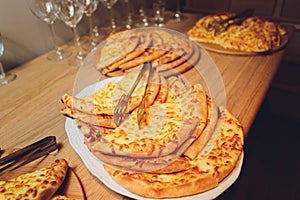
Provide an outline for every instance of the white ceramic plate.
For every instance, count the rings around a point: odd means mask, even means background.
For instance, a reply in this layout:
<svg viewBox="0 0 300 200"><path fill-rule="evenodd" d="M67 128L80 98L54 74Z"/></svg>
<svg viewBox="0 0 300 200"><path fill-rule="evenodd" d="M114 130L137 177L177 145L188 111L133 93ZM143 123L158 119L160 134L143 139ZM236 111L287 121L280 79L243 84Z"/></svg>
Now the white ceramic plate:
<svg viewBox="0 0 300 200"><path fill-rule="evenodd" d="M66 120L65 127L70 143L74 149L80 157L89 171L108 187L112 190L118 193L123 195L135 199L144 200L148 200L151 198L145 198L130 192L113 180L113 178L107 173L103 167L103 162L91 153L87 147L84 143L84 138L83 134L77 127L72 119L68 118ZM242 167L243 159L243 152L236 166L230 175L223 180L217 187L211 190L199 194L186 197L178 198L174 198L172 199L193 200L191 199L203 200L214 199L222 193L234 183L238 177L240 173ZM103 87L110 82L115 81L119 81L124 77L114 77L91 85L82 90L76 97L81 97L92 94L98 89Z"/></svg>

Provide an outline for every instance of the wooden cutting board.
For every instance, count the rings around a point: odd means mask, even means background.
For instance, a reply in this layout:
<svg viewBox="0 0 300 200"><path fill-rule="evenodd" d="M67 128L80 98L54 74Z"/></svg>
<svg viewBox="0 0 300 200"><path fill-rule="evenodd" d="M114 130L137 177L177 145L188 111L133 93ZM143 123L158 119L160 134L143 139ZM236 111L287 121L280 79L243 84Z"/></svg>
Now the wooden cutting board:
<svg viewBox="0 0 300 200"><path fill-rule="evenodd" d="M64 195L70 198L73 198L77 200L84 200L85 198L84 192L80 181L74 171L69 166L69 169L66 177L63 183L57 192L57 194ZM57 158L56 157L52 155L48 155L48 156L40 158L20 167L20 168L14 170L6 174L4 174L0 176L0 180L8 180L16 177L22 174L35 171L35 170L50 166ZM6 150L1 150L0 157L3 157L13 152L15 150L8 149Z"/></svg>

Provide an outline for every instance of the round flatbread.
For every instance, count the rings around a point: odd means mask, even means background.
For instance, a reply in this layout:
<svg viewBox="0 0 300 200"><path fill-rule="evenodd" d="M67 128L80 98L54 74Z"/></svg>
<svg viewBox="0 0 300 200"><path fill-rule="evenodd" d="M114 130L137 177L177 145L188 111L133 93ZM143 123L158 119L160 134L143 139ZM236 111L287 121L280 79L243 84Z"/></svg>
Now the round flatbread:
<svg viewBox="0 0 300 200"><path fill-rule="evenodd" d="M154 66L158 66L166 64L170 67L176 66L182 63L191 55L191 51L193 51L193 46L191 42L187 37L183 35L167 29L160 29L151 28L147 29L139 29L132 31L130 36L134 35L139 38L139 43L133 51L128 51L126 55L122 55L122 58L118 59L106 66L101 72L107 76L117 76L126 72L127 72L133 68L137 67L146 62L152 62Z"/></svg>
<svg viewBox="0 0 300 200"><path fill-rule="evenodd" d="M123 93L127 93L130 89L134 81L138 75L141 69L136 69L126 75L123 79L118 82L110 82L104 87L98 90L92 95L81 98L77 98L67 94L63 95L61 99L62 103L72 111L64 110L63 109L62 114L74 113L78 112L85 113L91 115L95 115L94 117L99 119L103 118L107 119L106 115L113 115L115 106ZM130 112L140 105L144 93L147 76L144 76L137 86L130 98L128 105L128 112ZM149 82L147 89L146 96L146 104L150 106L153 102L159 91L160 79L158 73L152 73ZM79 113L77 114L73 114L73 116L84 117L84 115Z"/></svg>
<svg viewBox="0 0 300 200"><path fill-rule="evenodd" d="M184 153L185 156L193 160L201 151L207 143L215 129L216 124L218 119L218 109L216 105L214 103L208 95L207 98L207 110L208 114L207 121L206 125L203 131L201 130L203 129L197 130L197 138L188 148Z"/></svg>
<svg viewBox="0 0 300 200"><path fill-rule="evenodd" d="M286 34L286 30L278 24L262 19L258 17L250 17L246 19L240 24L233 24L228 27L225 31L219 34L215 34L215 30L208 30L208 25L222 20L227 19L235 14L231 13L226 14L211 15L201 18L188 32L188 34L191 39L204 43L216 44L225 49L231 50L235 50L243 52L263 52L270 51L274 49L279 48L281 45L282 36Z"/></svg>
<svg viewBox="0 0 300 200"><path fill-rule="evenodd" d="M102 73L106 75L107 74L115 70L121 66L121 65L133 60L135 58L145 53L146 49L137 49L127 54L121 59L115 62L103 69Z"/></svg>
<svg viewBox="0 0 300 200"><path fill-rule="evenodd" d="M191 43L189 43L190 46L186 49L185 50L184 54L183 54L175 59L169 62L157 64L156 67L158 72L162 72L170 70L179 66L188 61L190 61L191 58L195 58L199 56L200 54L199 50L196 48L195 44ZM170 76L169 74L168 76ZM199 52L196 52L197 51Z"/></svg>
<svg viewBox="0 0 300 200"><path fill-rule="evenodd" d="M150 37L150 35L145 31L140 30L138 31L133 31L132 34L135 34L138 38L139 36L139 42L135 49L133 51L129 52L126 54L120 59L110 64L110 65L103 69L102 73L106 75L110 75L115 70L119 68L120 68L120 66L128 62L130 62L134 65L137 63L132 63L133 60L138 57L146 53L147 49L150 48L150 47L152 40Z"/></svg>
<svg viewBox="0 0 300 200"><path fill-rule="evenodd" d="M168 52L164 55L154 60L153 59L153 63L156 67L156 65L161 65L172 62L175 60L179 59L181 57L178 53L171 51Z"/></svg>
<svg viewBox="0 0 300 200"><path fill-rule="evenodd" d="M118 168L104 164L104 168L117 182L130 191L141 196L149 198L171 198L187 196L200 193L216 187L235 167L243 150L243 134L241 125L235 117L227 110L223 108L220 108L221 115L219 119L214 133L206 146L205 151L197 156L195 159L190 161L191 167L185 170L170 174L162 173L158 174L154 173L136 172Z"/></svg>
<svg viewBox="0 0 300 200"><path fill-rule="evenodd" d="M170 64L173 65L174 63L168 63L164 65L164 67L165 69L160 72L160 75L167 77L177 75L183 74L184 73L196 66L198 62L199 62L201 57L201 53L196 45L197 44L192 45L194 46L194 52L187 60L184 56L184 62L181 63L177 65L171 66L170 65ZM178 60L180 60L179 58Z"/></svg>
<svg viewBox="0 0 300 200"><path fill-rule="evenodd" d="M206 125L204 130L202 132L201 125L195 136L196 138L191 145L188 140L181 146L177 149L175 153L167 156L149 159L143 159L124 157L119 157L102 154L99 152L94 152L97 156L99 158L106 163L110 163L110 165L118 166L120 168L124 168L129 169L135 171L142 171L154 173L172 173L188 169L191 165L189 161L196 158L207 143L215 129L215 126L218 119L218 109L209 97L207 96L208 113L208 117ZM83 132L90 132L90 128L84 127L88 130ZM81 126L88 126L85 124L81 124ZM186 143L191 146L187 147ZM80 128L83 129L83 127Z"/></svg>
<svg viewBox="0 0 300 200"><path fill-rule="evenodd" d="M113 63L119 60L125 56L130 52L134 51L138 45L140 40L139 36L134 32L136 31L122 31L124 32L119 32L114 34L110 36L102 43L101 44L97 53L99 57L99 61L97 64L96 69L101 70Z"/></svg>
<svg viewBox="0 0 300 200"><path fill-rule="evenodd" d="M190 38L196 41L214 44L218 44L217 36L216 38L214 32L215 31L207 31L208 26L214 22L215 21L221 21L226 19L232 16L234 14L227 13L229 14L210 15L203 17L197 21L195 25L188 31L188 34Z"/></svg>
<svg viewBox="0 0 300 200"><path fill-rule="evenodd" d="M10 180L0 181L0 199L24 199L45 200L50 199L58 189L63 182L66 176L68 168L68 164L66 160L60 159L54 162L49 168L44 168L31 172L21 175L15 178Z"/></svg>
<svg viewBox="0 0 300 200"><path fill-rule="evenodd" d="M142 64L146 62L150 62L162 56L168 52L166 51L161 49L155 48L148 48L143 54L128 62L123 64L120 66L118 67L122 70L127 70L133 68Z"/></svg>
<svg viewBox="0 0 300 200"><path fill-rule="evenodd" d="M76 110L72 110L70 107L66 107L61 110L61 114L62 114L73 119L89 124L93 126L103 127L110 128L116 128L117 126L114 120L113 115L95 115L82 112Z"/></svg>
<svg viewBox="0 0 300 200"><path fill-rule="evenodd" d="M195 133L194 129L197 126L203 129L206 122L207 115L206 98L205 93L200 85L194 85L191 89L182 96L172 102L168 102L161 104L152 105L149 109L146 109L146 115L141 129L137 124L136 113L133 112L120 126L115 129L102 129L93 133L90 131L85 135L89 138L86 142L92 152L102 152L100 153L121 156L126 156L136 158L148 158L168 155L174 152L184 143L188 146L193 142ZM189 142L185 143L187 139Z"/></svg>
<svg viewBox="0 0 300 200"><path fill-rule="evenodd" d="M169 173L180 171L185 169L189 166L189 162L183 162L184 160L188 161L189 159L186 157L180 157L187 147L187 145L183 145L177 149L177 151L169 155L150 158L136 158L125 156L119 156L108 154L104 154L98 151L93 151L93 154L105 163L129 170L141 172L157 173L163 171ZM76 122L81 131L85 133L85 142L86 144L90 143L93 138L89 132L95 132L96 128L88 124L77 121Z"/></svg>

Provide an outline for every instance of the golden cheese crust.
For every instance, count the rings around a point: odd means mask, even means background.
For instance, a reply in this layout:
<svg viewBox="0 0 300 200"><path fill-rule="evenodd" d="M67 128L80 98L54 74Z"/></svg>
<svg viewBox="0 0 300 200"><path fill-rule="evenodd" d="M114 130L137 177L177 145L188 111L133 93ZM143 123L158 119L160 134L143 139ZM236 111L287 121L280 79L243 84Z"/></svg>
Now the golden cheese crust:
<svg viewBox="0 0 300 200"><path fill-rule="evenodd" d="M94 115L113 115L113 110L115 105L120 98L123 93L129 91L133 82L132 80L135 80L140 70L136 70L130 73L129 73L119 82L110 82L104 87L96 91L92 95L81 98L77 98L73 96L66 94L62 96L61 101L65 106L73 110L73 112L77 111ZM130 98L128 106L128 112L129 112L136 108L140 104L144 91L146 80L146 76L145 76L138 85ZM149 84L147 92L147 97L146 102L151 105L153 102L159 90L159 85L160 79L157 73L153 73L153 74L150 78Z"/></svg>
<svg viewBox="0 0 300 200"><path fill-rule="evenodd" d="M217 126L213 135L204 149L195 159L190 161L191 167L185 170L174 173L155 173L135 172L118 168L104 164L104 166L108 173L120 184L132 192L145 197L154 198L163 198L189 196L190 195L200 193L216 187L235 167L238 160L243 150L243 134L241 125L235 117L227 110L223 108L220 108L221 116L218 121Z"/></svg>
<svg viewBox="0 0 300 200"><path fill-rule="evenodd" d="M84 142L92 153L105 163L104 167L111 176L120 184L130 191L139 195L152 198L182 197L200 193L214 188L230 174L235 167L243 150L243 136L242 127L237 119L225 108L216 106L200 84L190 85L183 79L175 77L167 79L159 77L158 87L145 93L150 96L156 93L155 98L149 99L149 105L146 109L145 116L140 127L138 126L136 109L131 110L119 127L110 128L98 126L89 121L79 117L74 117L79 129L84 133ZM128 73L117 91L127 91L134 73ZM96 92L98 98L102 97L101 92ZM113 91L117 88L116 83Z"/></svg>
<svg viewBox="0 0 300 200"><path fill-rule="evenodd" d="M17 199L45 200L50 199L60 186L64 180L68 169L68 165L67 161L63 159L59 159L54 162L49 168L43 168L30 173L25 174L21 175L14 179L5 181L0 181L0 199L10 200Z"/></svg>
<svg viewBox="0 0 300 200"><path fill-rule="evenodd" d="M178 59L187 60L188 55L190 55L190 49L194 49L193 48L189 40L181 35L172 33L168 30L156 29L149 29L147 30L135 30L120 32L108 38L105 45L99 50L95 54L100 57L96 67L101 73L107 76L117 76L126 73L130 70L141 65L146 62L152 62L154 67L160 68L161 65L166 65L170 67L179 65ZM102 55L102 52L109 50L107 49L112 49L112 53L108 52L108 55ZM132 39L132 44L128 45L128 41ZM114 42L113 38L117 38L116 40L121 42ZM125 42L121 43L125 38L129 40ZM120 50L124 50L121 53ZM120 54L116 53L120 51Z"/></svg>
<svg viewBox="0 0 300 200"><path fill-rule="evenodd" d="M62 96L61 101L66 107L61 110L61 114L65 115L71 118L77 119L83 122L96 126L110 128L117 128L113 118L113 113L114 107L120 98L123 93L127 93L131 87L139 72L139 70L134 70L126 75L121 81L117 82L109 82L108 84L91 95L81 98L77 98L73 96L66 94ZM153 73L150 78L146 93L145 103L147 107L153 104L156 97L159 93L160 87L161 86L160 81L162 78L157 73ZM133 93L129 100L128 107L128 112L130 112L139 106L143 96L146 82L146 76L144 76ZM162 92L166 92L163 89Z"/></svg>
<svg viewBox="0 0 300 200"><path fill-rule="evenodd" d="M286 34L286 32L283 27L273 22L269 21L256 17L250 17L245 20L239 25L230 25L226 31L218 35L215 35L214 31L207 31L208 24L209 24L216 20L226 19L233 14L222 14L220 15L210 15L202 18L189 30L188 34L190 38L200 42L207 43L216 44L226 49L235 50L245 52L262 52L269 51L273 49L278 48L281 44L282 36Z"/></svg>
<svg viewBox="0 0 300 200"><path fill-rule="evenodd" d="M51 200L75 200L77 199L66 197L68 196L62 195L56 195L52 197Z"/></svg>
<svg viewBox="0 0 300 200"><path fill-rule="evenodd" d="M159 104L155 104L146 110L146 116L140 129L137 124L136 112L134 110L129 116L119 127L112 129L103 128L99 129L95 128L88 130L83 129L80 127L85 134L85 141L92 152L100 152L106 154L139 158L165 156L173 152L190 138L195 139L195 126L199 129L203 129L206 123L207 114L206 99L206 95L203 89L200 85L194 85L191 89L182 96L174 99L170 102ZM191 143L190 139L188 142Z"/></svg>
<svg viewBox="0 0 300 200"><path fill-rule="evenodd" d="M218 119L218 109L217 107L209 96L207 96L207 108L208 106L207 113L208 117L207 118L207 122L203 131L202 131L201 127L200 129L197 129L197 135L198 135L194 142L190 145L184 153L184 157L185 156L193 160L193 158L194 160L197 156L205 146L213 133L215 129L216 123Z"/></svg>
<svg viewBox="0 0 300 200"><path fill-rule="evenodd" d="M104 41L106 42L101 43L101 48L94 54L97 55L99 60L96 67L98 70L102 70L106 67L113 63L118 61L128 54L130 52L132 52L136 50L140 42L140 37L136 34L131 34L134 32L130 31L123 31L122 33L120 32L111 35Z"/></svg>

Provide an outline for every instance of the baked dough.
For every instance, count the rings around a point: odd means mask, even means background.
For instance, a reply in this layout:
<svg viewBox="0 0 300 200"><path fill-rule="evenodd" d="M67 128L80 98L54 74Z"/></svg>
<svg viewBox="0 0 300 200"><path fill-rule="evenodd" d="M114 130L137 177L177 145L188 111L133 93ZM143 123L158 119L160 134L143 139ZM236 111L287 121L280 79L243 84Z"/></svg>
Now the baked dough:
<svg viewBox="0 0 300 200"><path fill-rule="evenodd" d="M205 43L215 44L220 46L225 49L241 51L242 52L263 52L270 51L279 47L280 47L282 38L286 33L285 29L280 25L270 21L268 21L258 17L250 17L246 19L239 25L234 24L229 26L227 30L219 34L215 35L215 31L208 31L207 28L209 24L217 20L217 21L227 19L231 16L233 16L233 12L228 14L210 15L201 18L188 32L189 37L194 40Z"/></svg>
<svg viewBox="0 0 300 200"><path fill-rule="evenodd" d="M209 190L217 186L235 167L243 150L243 134L241 125L238 121L229 111L224 108L220 108L221 115L219 119L213 135L203 151L195 159L190 161L191 166L188 169L174 173L154 173L136 172L118 168L105 164L104 167L107 171L117 182L130 191L141 196L151 198L170 198L188 196Z"/></svg>
<svg viewBox="0 0 300 200"><path fill-rule="evenodd" d="M43 200L51 199L51 198L58 189L63 182L66 176L68 168L68 164L66 160L62 159L58 159L48 168L43 168L29 173L23 174L15 178L10 180L0 181L0 199L6 200L11 199L20 199Z"/></svg>
<svg viewBox="0 0 300 200"><path fill-rule="evenodd" d="M177 148L187 141L189 145L195 138L195 130L196 126L200 129L204 129L206 123L207 115L206 95L202 87L198 84L194 86L182 96L165 103L152 105L149 109L146 109L146 116L142 123L142 128L139 128L137 124L136 113L134 112L127 118L124 121L120 126L115 129L109 129L105 128L97 129L95 128L88 131L84 130L86 140L85 141L89 148L93 152L99 152L106 154L120 156L125 156L137 158L148 158L159 157L168 155L177 150Z"/></svg>

